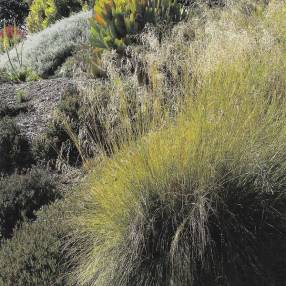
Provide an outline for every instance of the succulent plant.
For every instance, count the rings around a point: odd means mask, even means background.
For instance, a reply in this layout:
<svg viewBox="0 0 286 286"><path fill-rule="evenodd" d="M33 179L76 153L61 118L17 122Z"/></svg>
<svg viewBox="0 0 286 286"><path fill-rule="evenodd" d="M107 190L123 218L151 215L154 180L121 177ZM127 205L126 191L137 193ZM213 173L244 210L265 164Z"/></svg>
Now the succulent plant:
<svg viewBox="0 0 286 286"><path fill-rule="evenodd" d="M186 15L185 10L182 5L173 0L99 0L94 4L93 16L91 20L91 42L94 47L102 49L109 48L114 48L120 50L134 41L134 35L138 34L145 26L148 23L156 24L161 21L178 22Z"/></svg>

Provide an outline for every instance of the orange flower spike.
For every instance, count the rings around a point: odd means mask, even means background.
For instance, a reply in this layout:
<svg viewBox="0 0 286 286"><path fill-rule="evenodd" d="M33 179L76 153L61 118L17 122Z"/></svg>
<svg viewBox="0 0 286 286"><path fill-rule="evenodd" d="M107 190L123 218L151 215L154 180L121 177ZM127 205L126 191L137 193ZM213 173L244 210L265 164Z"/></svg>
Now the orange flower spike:
<svg viewBox="0 0 286 286"><path fill-rule="evenodd" d="M103 18L103 17L96 13L95 16L96 21L99 25L104 26L106 25L106 23Z"/></svg>
<svg viewBox="0 0 286 286"><path fill-rule="evenodd" d="M7 28L5 24L4 23L3 34L3 46L4 50L7 50L9 47L9 38L7 32Z"/></svg>

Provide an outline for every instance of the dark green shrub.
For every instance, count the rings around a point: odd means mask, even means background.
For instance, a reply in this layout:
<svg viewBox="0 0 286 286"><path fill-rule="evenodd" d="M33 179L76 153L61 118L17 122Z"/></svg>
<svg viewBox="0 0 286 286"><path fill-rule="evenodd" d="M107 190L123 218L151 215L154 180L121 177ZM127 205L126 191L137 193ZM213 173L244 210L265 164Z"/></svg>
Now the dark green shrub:
<svg viewBox="0 0 286 286"><path fill-rule="evenodd" d="M87 0L88 6L91 10L94 6L95 2L95 1L96 0Z"/></svg>
<svg viewBox="0 0 286 286"><path fill-rule="evenodd" d="M63 243L66 230L66 225L63 218L64 214L63 211L54 210L53 206L48 209L41 212L38 216L38 220L32 223L24 223L21 228L16 230L12 239L4 241L0 250L0 286L47 286L49 285L60 286L70 285L65 278L68 268L65 262L63 251ZM59 207L63 210L63 204Z"/></svg>
<svg viewBox="0 0 286 286"><path fill-rule="evenodd" d="M57 8L57 13L62 17L67 17L71 15L71 13L81 11L82 7L82 2L84 1L78 0L55 0L55 4Z"/></svg>
<svg viewBox="0 0 286 286"><path fill-rule="evenodd" d="M29 9L27 3L23 0L0 0L0 28L2 28L4 24L4 21L7 25L7 23L11 24L16 23L17 25L18 26L23 24L25 19L28 14Z"/></svg>
<svg viewBox="0 0 286 286"><path fill-rule="evenodd" d="M48 204L61 196L55 188L55 180L54 176L50 175L47 171L35 168L25 174L14 174L9 177L5 177L0 180L0 237L9 238L12 234L14 227L21 221L25 219L35 219L35 211L39 209L44 205Z"/></svg>
<svg viewBox="0 0 286 286"><path fill-rule="evenodd" d="M30 146L28 141L21 133L14 120L8 117L4 117L3 119L0 119L0 172L9 172L16 168L22 168L28 166L32 161L30 151Z"/></svg>
<svg viewBox="0 0 286 286"><path fill-rule="evenodd" d="M6 104L0 101L0 120L7 116L10 117L14 117L18 115L19 113L23 112L27 112L27 106L25 105L20 104L16 104L12 106Z"/></svg>

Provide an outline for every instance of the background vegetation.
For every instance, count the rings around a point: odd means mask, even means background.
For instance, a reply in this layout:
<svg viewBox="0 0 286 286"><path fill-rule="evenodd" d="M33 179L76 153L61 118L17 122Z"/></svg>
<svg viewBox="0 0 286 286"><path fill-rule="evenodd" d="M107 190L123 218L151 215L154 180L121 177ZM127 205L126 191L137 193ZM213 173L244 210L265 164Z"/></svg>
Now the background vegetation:
<svg viewBox="0 0 286 286"><path fill-rule="evenodd" d="M21 26L24 22L24 21L27 16L29 11L27 1L17 0L1 0L0 3L1 10L0 15L0 28L2 28L4 24L4 21L6 23L13 24L15 21L17 25Z"/></svg>

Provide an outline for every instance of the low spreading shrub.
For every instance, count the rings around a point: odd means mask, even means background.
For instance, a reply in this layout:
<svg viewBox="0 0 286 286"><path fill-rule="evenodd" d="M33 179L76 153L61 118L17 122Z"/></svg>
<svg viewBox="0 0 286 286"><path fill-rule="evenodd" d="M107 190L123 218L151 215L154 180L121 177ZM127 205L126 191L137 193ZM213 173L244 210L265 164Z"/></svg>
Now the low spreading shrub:
<svg viewBox="0 0 286 286"><path fill-rule="evenodd" d="M55 178L45 170L37 169L35 168L25 174L15 174L8 177L4 177L0 179L0 233L0 238L7 238L11 237L13 230L17 224L26 219L35 219L36 217L34 212L39 209L44 205L48 204L56 199L60 197L60 195L55 188Z"/></svg>
<svg viewBox="0 0 286 286"><path fill-rule="evenodd" d="M82 7L82 2L79 0L34 0L30 7L30 12L27 18L27 27L30 32L37 32L42 30L48 27L49 25L62 18L70 16L72 12L79 12Z"/></svg>
<svg viewBox="0 0 286 286"><path fill-rule="evenodd" d="M66 59L82 44L88 42L88 19L90 16L90 12L84 12L62 20L56 23L50 27L36 34L30 35L27 38L24 42L20 52L22 68L31 69L41 76L47 76L53 74L56 69L63 64ZM7 67L7 69L11 71L8 56L4 54L0 56L0 69ZM14 48L9 55L12 63L15 67L16 70L20 69L18 62L17 52Z"/></svg>
<svg viewBox="0 0 286 286"><path fill-rule="evenodd" d="M59 203L61 210L57 207L52 206L44 210L37 214L38 218L34 223L26 222L14 232L13 238L3 242L0 249L0 286L12 286L16 285L20 286L51 285L59 286L70 285L66 278L66 273L69 268L66 260L64 256L64 242L67 229L64 219L64 204Z"/></svg>
<svg viewBox="0 0 286 286"><path fill-rule="evenodd" d="M2 100L0 100L0 122L3 118L8 117L14 117L18 115L22 112L27 112L27 106L25 105L20 104L16 104L11 106L12 105L7 105L7 103L6 102L2 102Z"/></svg>
<svg viewBox="0 0 286 286"><path fill-rule="evenodd" d="M5 172L11 172L13 169L26 167L32 163L32 160L30 150L30 145L27 139L22 135L20 130L17 126L13 119L5 116L4 118L0 119L0 173Z"/></svg>

